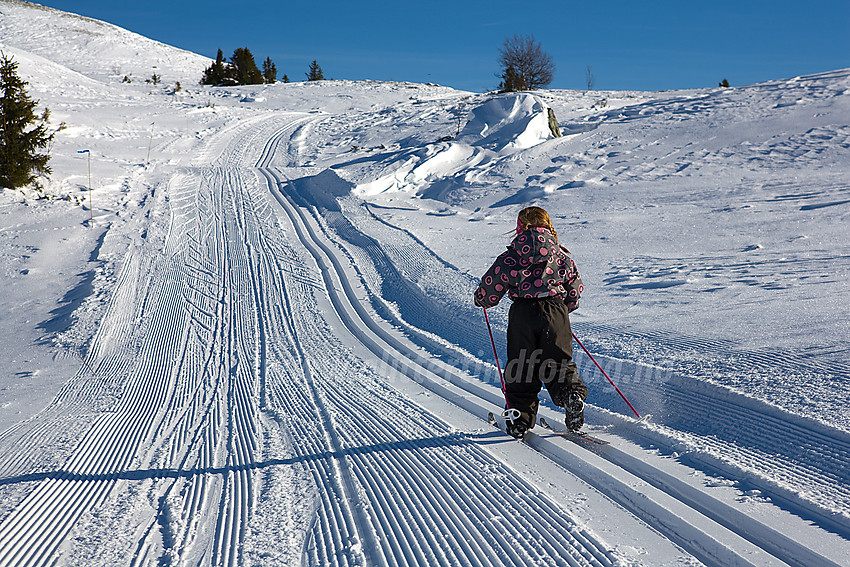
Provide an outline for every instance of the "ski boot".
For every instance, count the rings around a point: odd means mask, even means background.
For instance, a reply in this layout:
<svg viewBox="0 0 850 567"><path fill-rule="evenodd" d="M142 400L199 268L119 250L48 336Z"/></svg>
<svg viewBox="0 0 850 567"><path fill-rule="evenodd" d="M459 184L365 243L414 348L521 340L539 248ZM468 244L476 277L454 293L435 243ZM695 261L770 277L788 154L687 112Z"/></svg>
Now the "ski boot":
<svg viewBox="0 0 850 567"><path fill-rule="evenodd" d="M584 424L584 403L578 391L571 391L565 405L565 423L569 431L575 432L579 431Z"/></svg>

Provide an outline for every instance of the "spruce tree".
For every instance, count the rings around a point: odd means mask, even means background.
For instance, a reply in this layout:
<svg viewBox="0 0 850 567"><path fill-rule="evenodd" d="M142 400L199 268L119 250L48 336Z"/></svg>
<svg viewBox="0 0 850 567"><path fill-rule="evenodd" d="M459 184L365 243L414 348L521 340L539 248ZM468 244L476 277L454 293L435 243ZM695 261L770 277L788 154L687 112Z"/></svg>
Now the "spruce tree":
<svg viewBox="0 0 850 567"><path fill-rule="evenodd" d="M49 155L39 153L39 150L46 148L55 134L48 134L47 125L49 118L49 112L46 108L40 117L36 116L35 109L38 103L30 98L25 88L28 83L22 80L17 73L18 64L4 54L0 52L0 120L0 187L19 188L33 183L40 174L49 174L52 170L48 167Z"/></svg>
<svg viewBox="0 0 850 567"><path fill-rule="evenodd" d="M225 66L223 53L221 49L218 49L217 57L215 62L210 67L206 69L202 78L199 84L206 85L220 85L224 83L227 73Z"/></svg>
<svg viewBox="0 0 850 567"><path fill-rule="evenodd" d="M231 58L231 64L233 68L236 84L242 85L255 84L263 84L263 75L257 67L253 55L247 47L243 48L237 48L234 52Z"/></svg>
<svg viewBox="0 0 850 567"><path fill-rule="evenodd" d="M323 72L320 66L315 59L310 65L309 71L306 75L308 81L313 81L324 80Z"/></svg>
<svg viewBox="0 0 850 567"><path fill-rule="evenodd" d="M263 62L263 76L265 83L270 84L274 84L277 80L277 71L275 65L269 57Z"/></svg>
<svg viewBox="0 0 850 567"><path fill-rule="evenodd" d="M502 76L502 81L500 84L500 92L513 92L526 90L523 84L521 78L516 71L513 66L508 66L505 70Z"/></svg>
<svg viewBox="0 0 850 567"><path fill-rule="evenodd" d="M290 80L287 74L284 74L282 78L282 82L285 83L289 83L290 81Z"/></svg>

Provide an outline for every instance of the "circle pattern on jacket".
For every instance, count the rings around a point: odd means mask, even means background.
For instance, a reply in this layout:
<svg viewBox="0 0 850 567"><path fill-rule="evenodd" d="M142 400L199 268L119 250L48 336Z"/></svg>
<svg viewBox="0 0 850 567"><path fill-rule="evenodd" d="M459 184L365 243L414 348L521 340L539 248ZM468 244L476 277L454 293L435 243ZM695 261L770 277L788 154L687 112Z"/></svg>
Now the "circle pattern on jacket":
<svg viewBox="0 0 850 567"><path fill-rule="evenodd" d="M476 292L477 303L496 305L507 292L514 299L529 299L549 297L562 297L570 310L576 309L583 288L574 264L570 257L558 248L555 236L545 227L532 227L519 234L482 280L480 288Z"/></svg>

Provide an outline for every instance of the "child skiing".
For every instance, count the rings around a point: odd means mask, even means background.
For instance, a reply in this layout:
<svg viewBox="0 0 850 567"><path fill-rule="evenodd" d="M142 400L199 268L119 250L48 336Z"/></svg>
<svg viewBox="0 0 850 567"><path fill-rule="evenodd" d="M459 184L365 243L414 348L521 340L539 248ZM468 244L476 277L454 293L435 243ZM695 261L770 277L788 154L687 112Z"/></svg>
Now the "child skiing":
<svg viewBox="0 0 850 567"><path fill-rule="evenodd" d="M572 360L572 333L568 314L577 308L583 286L574 262L567 254L567 250L559 245L556 232L546 211L539 207L528 207L519 212L515 236L507 250L498 257L483 277L474 295L475 304L486 309L497 305L506 292L512 300L507 331L507 361L504 372L506 406L507 432L518 439L523 438L527 430L534 427L539 405L538 394L545 383L554 404L565 409L565 421L569 430L578 431L584 423L584 401L589 393Z"/></svg>

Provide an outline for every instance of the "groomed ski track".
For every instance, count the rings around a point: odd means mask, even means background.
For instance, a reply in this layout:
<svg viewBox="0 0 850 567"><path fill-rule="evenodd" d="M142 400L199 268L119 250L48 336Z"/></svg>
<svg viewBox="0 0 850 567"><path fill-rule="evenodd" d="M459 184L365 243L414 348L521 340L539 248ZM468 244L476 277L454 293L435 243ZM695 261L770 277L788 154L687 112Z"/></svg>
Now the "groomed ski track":
<svg viewBox="0 0 850 567"><path fill-rule="evenodd" d="M614 565L618 564L839 565L846 556L848 529L813 500L755 476L752 483L786 506L771 513L744 513L729 485L710 490L691 475L733 476L739 470L708 452L695 455L693 469L662 456L679 448L682 440L661 425L649 429L608 411L589 411L589 422L606 426L613 445L594 452L541 430L526 443L514 442L485 422L486 413L499 409L500 391L447 362L463 356L462 351L377 304L394 299L380 297L359 252L343 246L316 207L299 195L297 181L320 172L298 167L292 136L312 116L292 114L245 123L221 136L217 145L173 177L166 193L159 192L144 243L129 250L107 312L82 368L44 412L0 436L0 488L5 496L0 534L0 565ZM849 468L850 444L843 437L772 417L765 426L756 411L669 383L662 387L684 407L701 407L762 428L736 440L737 463L763 459L781 476L808 478L807 486L828 486L829 498L845 506L850 497L839 481ZM772 431L810 440L832 469L820 471L801 462L783 462L770 456ZM731 445L686 429L689 434L724 451ZM371 260L392 271L392 254ZM556 412L546 409L546 417L558 424Z"/></svg>

